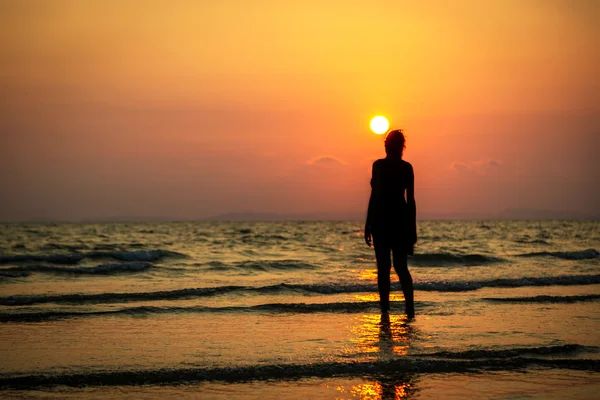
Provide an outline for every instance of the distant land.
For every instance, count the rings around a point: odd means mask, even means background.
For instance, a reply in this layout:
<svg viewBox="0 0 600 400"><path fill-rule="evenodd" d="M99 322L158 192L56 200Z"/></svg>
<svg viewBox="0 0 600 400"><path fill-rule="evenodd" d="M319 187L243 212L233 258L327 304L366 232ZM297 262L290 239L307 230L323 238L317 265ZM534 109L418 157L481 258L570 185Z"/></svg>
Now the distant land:
<svg viewBox="0 0 600 400"><path fill-rule="evenodd" d="M119 216L88 218L80 220L70 220L46 218L41 217L28 219L24 221L4 221L7 222L46 223L74 222L87 223L122 222L165 222L188 221L317 221L362 221L365 217L365 212L321 212L287 213L249 212L230 212L202 218L183 218L164 216ZM417 220L600 220L600 212L595 215L569 211L537 210L526 209L508 209L498 213L439 212L420 212Z"/></svg>
<svg viewBox="0 0 600 400"><path fill-rule="evenodd" d="M596 220L600 219L600 215L593 216L575 212L563 211L551 211L520 209L508 209L498 213L462 213L458 212L454 213L422 213L418 215L418 220L590 220ZM320 220L324 221L331 220L355 220L362 221L365 217L365 213L350 212L330 213L265 213L243 212L233 212L218 215L204 219L208 221L289 221Z"/></svg>

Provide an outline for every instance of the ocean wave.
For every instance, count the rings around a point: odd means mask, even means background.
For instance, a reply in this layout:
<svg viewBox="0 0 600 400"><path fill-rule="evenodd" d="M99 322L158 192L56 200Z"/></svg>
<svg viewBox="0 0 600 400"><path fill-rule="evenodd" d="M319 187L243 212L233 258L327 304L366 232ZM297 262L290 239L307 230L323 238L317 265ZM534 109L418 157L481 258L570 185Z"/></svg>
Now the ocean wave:
<svg viewBox="0 0 600 400"><path fill-rule="evenodd" d="M280 293L287 294L334 294L372 292L377 292L377 286L373 284L340 285L336 284L282 284L255 287L251 286L222 286L202 288L191 288L166 291L122 293L41 295L23 295L0 297L0 305L28 305L48 303L116 303L136 301L172 300L230 294L238 292L245 293L274 294ZM469 282L463 281L433 282L414 282L415 290L443 292L461 292L474 291L485 287L508 288L538 286L564 286L600 284L600 274L593 275L570 275L550 277L540 277L508 278ZM395 281L392 285L392 290L400 290L399 284Z"/></svg>
<svg viewBox="0 0 600 400"><path fill-rule="evenodd" d="M187 257L185 254L166 250L142 250L138 251L100 251L85 253L85 257L94 259L101 258L112 258L121 261L131 261L154 262L159 261L165 258L183 258Z"/></svg>
<svg viewBox="0 0 600 400"><path fill-rule="evenodd" d="M243 286L219 286L221 287L203 288L192 288L166 291L144 292L120 293L107 293L85 294L76 293L70 294L48 295L19 295L4 297L0 297L0 305L15 306L29 305L50 303L83 304L120 303L138 301L173 300L190 298L211 296L245 290L251 290L251 287Z"/></svg>
<svg viewBox="0 0 600 400"><path fill-rule="evenodd" d="M94 386L123 386L180 384L196 382L238 382L287 380L309 378L350 377L363 377L380 378L406 376L427 373L467 373L497 371L509 371L535 367L580 370L600 372L600 360L575 358L547 358L548 354L577 352L586 350L586 347L578 345L564 345L524 349L494 350L485 350L486 357L481 357L483 353L455 352L443 352L434 357L415 354L408 357L400 357L390 360L365 361L361 362L341 362L337 361L296 364L290 363L224 367L197 367L106 371L54 374L41 372L30 374L0 375L0 389L30 389L59 386L77 387Z"/></svg>
<svg viewBox="0 0 600 400"><path fill-rule="evenodd" d="M563 286L586 285L600 284L600 274L593 274L591 275L570 275L543 277L504 278L488 280L468 282L453 281L445 282L419 282L415 283L415 289L426 291L455 292L472 291L487 287L500 288L533 287L531 286Z"/></svg>
<svg viewBox="0 0 600 400"><path fill-rule="evenodd" d="M65 250L74 252L78 252L82 250L88 250L87 246L83 244L72 245L56 243L47 243L41 248L44 250Z"/></svg>
<svg viewBox="0 0 600 400"><path fill-rule="evenodd" d="M239 238L240 241L247 243L257 241L255 242L260 242L262 243L270 241L287 241L288 239L287 237L280 235L269 235L255 234L253 235L246 235Z"/></svg>
<svg viewBox="0 0 600 400"><path fill-rule="evenodd" d="M135 261L146 262L155 262L170 257L186 257L186 255L181 253L165 250L140 250L138 251L98 251L67 254L45 255L16 255L0 256L0 264L8 264L30 262L45 262L53 264L73 265L78 263L85 259L113 259L119 261L131 262Z"/></svg>
<svg viewBox="0 0 600 400"><path fill-rule="evenodd" d="M67 267L48 265L31 265L7 268L0 269L0 276L27 276L33 272L56 274L91 275L109 275L126 272L137 272L146 270L154 266L150 263L146 262L130 262L124 263L103 264L92 267Z"/></svg>
<svg viewBox="0 0 600 400"><path fill-rule="evenodd" d="M483 298L482 300L491 302L512 303L573 303L600 300L600 294L589 294L587 295L554 296L546 295L533 296L511 297L505 297Z"/></svg>
<svg viewBox="0 0 600 400"><path fill-rule="evenodd" d="M27 271L19 270L15 270L11 268L12 269L0 269L0 277L9 278L11 278L26 277L31 275L31 272Z"/></svg>
<svg viewBox="0 0 600 400"><path fill-rule="evenodd" d="M538 286L562 286L583 285L600 284L600 274L592 275L569 275L549 277L502 278L489 280L475 281L444 281L414 282L414 290L442 292L459 292L474 291L479 289L488 287L501 288L508 288ZM285 285L314 293L325 294L349 293L358 292L377 292L377 286L368 284L350 285ZM392 285L392 289L396 290L400 290L400 284L395 281Z"/></svg>
<svg viewBox="0 0 600 400"><path fill-rule="evenodd" d="M478 254L473 254L457 255L441 252L443 253L428 253L416 254L409 259L411 264L418 266L421 265L439 265L450 264L473 265L482 265L492 263L496 263L504 261L503 259L495 257Z"/></svg>
<svg viewBox="0 0 600 400"><path fill-rule="evenodd" d="M278 270L318 269L317 266L297 260L259 260L255 261L243 261L230 264L214 261L205 264L210 268L206 269L213 271L255 271L264 272Z"/></svg>
<svg viewBox="0 0 600 400"><path fill-rule="evenodd" d="M516 238L518 239L514 239L514 242L522 244L536 244L549 245L551 244L547 241L542 239L522 238Z"/></svg>
<svg viewBox="0 0 600 400"><path fill-rule="evenodd" d="M600 348L593 346L585 346L577 344L565 344L565 345L530 347L524 347L505 349L481 349L467 350L459 352L452 352L444 351L420 355L422 356L429 357L455 359L471 359L504 358L521 357L525 356L538 355L548 356L555 355L564 355L585 352L592 352L597 353Z"/></svg>
<svg viewBox="0 0 600 400"><path fill-rule="evenodd" d="M534 257L549 256L567 260L576 260L595 259L600 258L600 252L594 249L589 249L585 250L576 251L556 252L547 252L549 251L527 253L516 255L519 257Z"/></svg>
<svg viewBox="0 0 600 400"><path fill-rule="evenodd" d="M331 303L274 303L251 306L241 306L207 307L203 306L175 307L143 306L101 311L76 312L66 311L49 311L18 313L0 313L0 322L4 323L11 322L38 322L62 319L80 318L100 316L140 316L166 314L205 313L259 312L304 314L305 313L353 313L379 310L379 302L335 302ZM418 310L427 307L426 303L420 302L417 306ZM403 302L391 302L393 306L403 304Z"/></svg>
<svg viewBox="0 0 600 400"><path fill-rule="evenodd" d="M60 254L56 255L18 255L0 256L0 264L6 264L28 262L46 262L50 263L57 264L71 265L76 264L83 260L86 257L82 254L69 254L63 255Z"/></svg>

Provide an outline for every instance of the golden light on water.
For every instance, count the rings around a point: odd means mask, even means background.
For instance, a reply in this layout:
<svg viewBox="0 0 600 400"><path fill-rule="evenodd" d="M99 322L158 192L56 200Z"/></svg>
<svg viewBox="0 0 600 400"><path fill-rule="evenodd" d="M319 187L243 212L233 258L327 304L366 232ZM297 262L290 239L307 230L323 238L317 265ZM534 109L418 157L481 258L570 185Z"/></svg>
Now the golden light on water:
<svg viewBox="0 0 600 400"><path fill-rule="evenodd" d="M355 318L354 324L351 328L352 336L350 339L350 346L345 350L346 355L361 359L361 361L366 361L376 359L387 360L406 355L410 346L412 331L410 325L406 324L406 317L402 314L395 315L363 314Z"/></svg>
<svg viewBox="0 0 600 400"><path fill-rule="evenodd" d="M336 390L342 393L351 395L354 398L358 398L364 400L374 400L389 399L400 400L409 398L411 393L410 394L411 385L409 382L381 381L367 381L367 382L356 385L350 387L338 386Z"/></svg>
<svg viewBox="0 0 600 400"><path fill-rule="evenodd" d="M355 300L362 302L378 302L379 300L379 294L377 293L370 293L368 294L358 294L353 296ZM403 295L400 291L400 293L390 293L390 301L393 302L402 302L405 300Z"/></svg>
<svg viewBox="0 0 600 400"><path fill-rule="evenodd" d="M389 127L389 123L387 119L383 116L376 116L371 120L370 125L370 127L373 132L377 134L383 134L387 131Z"/></svg>
<svg viewBox="0 0 600 400"><path fill-rule="evenodd" d="M408 353L414 330L403 315L362 314L356 317L351 330L352 334L351 343L347 350L346 354L363 361L371 361L380 360L385 361L396 360L400 357L405 357ZM381 376L373 380L367 380L356 384L340 385L336 389L346 397L377 400L390 399L408 399L414 393L412 378L407 375L395 375L391 374L387 376ZM371 297L361 297L360 300L371 301L378 295Z"/></svg>

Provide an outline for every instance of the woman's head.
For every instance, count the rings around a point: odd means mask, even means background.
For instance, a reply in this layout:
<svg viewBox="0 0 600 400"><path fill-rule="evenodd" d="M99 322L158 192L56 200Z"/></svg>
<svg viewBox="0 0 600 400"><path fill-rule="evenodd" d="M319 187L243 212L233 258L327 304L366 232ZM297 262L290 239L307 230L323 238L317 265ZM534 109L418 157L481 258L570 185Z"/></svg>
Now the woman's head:
<svg viewBox="0 0 600 400"><path fill-rule="evenodd" d="M386 153L389 156L402 157L403 152L405 147L405 137L403 132L400 128L395 130L392 130L387 133L384 144Z"/></svg>

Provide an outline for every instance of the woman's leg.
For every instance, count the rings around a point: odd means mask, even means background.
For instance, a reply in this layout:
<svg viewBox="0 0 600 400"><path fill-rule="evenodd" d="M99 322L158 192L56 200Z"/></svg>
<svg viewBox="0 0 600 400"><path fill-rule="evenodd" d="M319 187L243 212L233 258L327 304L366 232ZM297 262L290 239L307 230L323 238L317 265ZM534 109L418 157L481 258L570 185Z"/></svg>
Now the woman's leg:
<svg viewBox="0 0 600 400"><path fill-rule="evenodd" d="M406 252L397 251L393 251L394 268L399 277L402 290L404 295L405 301L406 313L409 318L414 318L415 313L414 308L414 294L412 277L408 269Z"/></svg>
<svg viewBox="0 0 600 400"><path fill-rule="evenodd" d="M390 278L391 264L391 249L387 246L375 243L374 245L377 264L377 272L378 286L380 297L380 305L382 313L387 313L389 310Z"/></svg>

